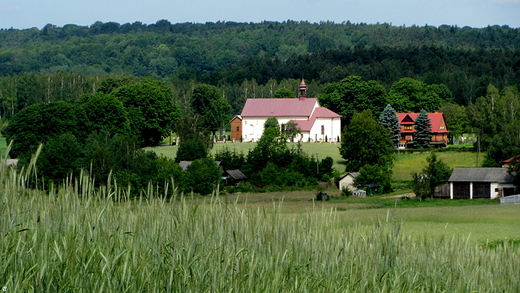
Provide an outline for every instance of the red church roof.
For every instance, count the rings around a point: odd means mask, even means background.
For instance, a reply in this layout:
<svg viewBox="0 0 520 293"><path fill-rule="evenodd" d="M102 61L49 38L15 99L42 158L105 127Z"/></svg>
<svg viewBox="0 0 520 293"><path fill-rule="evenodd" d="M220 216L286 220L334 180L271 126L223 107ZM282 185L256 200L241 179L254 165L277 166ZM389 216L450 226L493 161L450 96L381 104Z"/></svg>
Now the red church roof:
<svg viewBox="0 0 520 293"><path fill-rule="evenodd" d="M293 120L293 122L297 123L301 130L304 131L310 131L315 122L317 118L341 118L341 115L338 114L328 109L323 107L320 107L315 109L312 115L309 120Z"/></svg>
<svg viewBox="0 0 520 293"><path fill-rule="evenodd" d="M242 117L309 117L313 112L313 110L317 103L317 98L311 98L300 99L296 98L282 98L278 99L272 98L262 98L258 99L247 99L247 100L241 114Z"/></svg>
<svg viewBox="0 0 520 293"><path fill-rule="evenodd" d="M427 113L429 119L431 124L431 131L434 133L449 133L445 122L443 113L439 113ZM420 113L397 113L398 120L400 125L414 125L416 120ZM415 129L411 130L401 131L404 132L411 132L409 133L415 132Z"/></svg>

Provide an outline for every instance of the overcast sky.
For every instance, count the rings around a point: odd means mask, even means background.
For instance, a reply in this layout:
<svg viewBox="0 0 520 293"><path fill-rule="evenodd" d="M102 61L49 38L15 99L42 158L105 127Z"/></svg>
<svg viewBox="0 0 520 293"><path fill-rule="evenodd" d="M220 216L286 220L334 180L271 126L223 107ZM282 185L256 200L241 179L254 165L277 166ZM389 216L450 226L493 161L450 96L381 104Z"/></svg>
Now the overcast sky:
<svg viewBox="0 0 520 293"><path fill-rule="evenodd" d="M244 0L122 0L0 0L0 28L42 28L49 23L61 26L67 24L90 25L97 21L107 22L114 21L121 24L139 21L149 24L165 18L173 23L186 22L200 23L222 21L251 22L295 20L304 20L312 22L329 21L340 23L348 20L354 23L390 23L396 26L427 25L439 26L443 24L476 27L485 27L489 25L507 25L514 28L520 28L520 0L311 0L256 0L252 1Z"/></svg>

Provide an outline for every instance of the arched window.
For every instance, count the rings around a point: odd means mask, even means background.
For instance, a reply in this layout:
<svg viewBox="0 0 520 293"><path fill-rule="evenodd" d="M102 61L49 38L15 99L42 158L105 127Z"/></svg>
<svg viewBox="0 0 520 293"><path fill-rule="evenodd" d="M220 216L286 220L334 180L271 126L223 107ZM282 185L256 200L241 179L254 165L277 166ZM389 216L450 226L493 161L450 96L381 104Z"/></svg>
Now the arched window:
<svg viewBox="0 0 520 293"><path fill-rule="evenodd" d="M323 124L321 127L321 135L324 135L325 133L325 128Z"/></svg>

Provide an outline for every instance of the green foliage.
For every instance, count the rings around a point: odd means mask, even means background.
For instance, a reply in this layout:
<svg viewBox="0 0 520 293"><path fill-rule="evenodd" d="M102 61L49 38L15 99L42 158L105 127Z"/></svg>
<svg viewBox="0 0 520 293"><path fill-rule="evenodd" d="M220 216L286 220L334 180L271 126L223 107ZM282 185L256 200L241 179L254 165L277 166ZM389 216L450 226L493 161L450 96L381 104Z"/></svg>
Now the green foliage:
<svg viewBox="0 0 520 293"><path fill-rule="evenodd" d="M438 111L444 114L444 115L449 132L449 138L452 143L462 136L462 134L468 131L469 127L469 121L466 109L464 106L459 105L451 103L447 103L440 107Z"/></svg>
<svg viewBox="0 0 520 293"><path fill-rule="evenodd" d="M186 190L191 190L196 193L204 195L210 194L214 191L221 180L221 174L220 169L217 165L212 157L208 157L203 159L193 161L191 165L188 168L186 172L184 184Z"/></svg>
<svg viewBox="0 0 520 293"><path fill-rule="evenodd" d="M425 110L421 110L415 122L415 129L416 131L414 135L414 140L413 138L415 148L429 148L432 136L430 118L429 120L428 115Z"/></svg>
<svg viewBox="0 0 520 293"><path fill-rule="evenodd" d="M290 121L283 125L282 124L283 132L283 136L290 140L289 141L293 142L295 137L302 132L301 131L301 130L297 123L293 122L294 121Z"/></svg>
<svg viewBox="0 0 520 293"><path fill-rule="evenodd" d="M129 123L126 109L121 101L111 95L99 92L99 93L84 96L82 100L81 107L85 117L83 124L88 132L99 132L97 131L105 130L112 134L129 134Z"/></svg>
<svg viewBox="0 0 520 293"><path fill-rule="evenodd" d="M221 150L216 152L215 156L215 160L217 161L221 161L221 166L222 166L224 170L230 170L241 169L245 166L246 162L246 158L244 154L238 152L234 149L235 150L230 150L229 148L225 147L225 148Z"/></svg>
<svg viewBox="0 0 520 293"><path fill-rule="evenodd" d="M187 140L185 141L181 141L175 158L175 162L186 161L192 161L205 158L208 156L208 150L204 142L200 140Z"/></svg>
<svg viewBox="0 0 520 293"><path fill-rule="evenodd" d="M494 85L489 85L485 96L479 98L473 103L468 106L468 116L470 120L472 128L476 131L478 137L477 148L481 150L487 150L488 154L484 166L502 166L502 161L517 155L520 151L520 140L518 136L520 120L520 93L516 87L508 87L500 91Z"/></svg>
<svg viewBox="0 0 520 293"><path fill-rule="evenodd" d="M269 128L278 129L279 131L280 127L278 121L276 117L268 117L265 122L264 125L264 130L267 130Z"/></svg>
<svg viewBox="0 0 520 293"><path fill-rule="evenodd" d="M400 139L400 126L396 112L392 107L392 106L388 104L383 111L379 117L379 120L382 125L387 129L394 146L398 146Z"/></svg>
<svg viewBox="0 0 520 293"><path fill-rule="evenodd" d="M20 156L28 155L32 152L34 152L39 144L47 142L51 137L69 132L75 134L78 132L77 121L77 112L74 106L67 102L59 101L61 102L45 103L36 104L25 108L16 115L4 129L2 133L6 138L8 143L13 141L13 145L10 153L11 157L16 158Z"/></svg>
<svg viewBox="0 0 520 293"><path fill-rule="evenodd" d="M393 144L389 137L387 129L375 120L370 110L366 110L360 113L354 114L351 122L344 130L342 136L342 140L340 148L340 153L345 160L347 160L346 165L347 172L360 170L364 165L370 165L391 166L393 159Z"/></svg>
<svg viewBox="0 0 520 293"><path fill-rule="evenodd" d="M439 185L448 181L453 169L448 166L445 162L437 158L436 152L432 152L430 156L426 160L428 164L422 171L420 174L415 172L412 173L413 184L413 188L415 195L423 199L427 197L433 197L435 194L435 187Z"/></svg>
<svg viewBox="0 0 520 293"><path fill-rule="evenodd" d="M201 116L203 125L209 129L214 133L219 129L224 128L229 121L232 109L228 102L224 99L223 99L219 89L214 86L204 84L200 84L194 88L191 101L191 106L194 112L195 113Z"/></svg>
<svg viewBox="0 0 520 293"><path fill-rule="evenodd" d="M180 108L172 102L173 92L163 83L152 78L145 78L137 83L123 86L115 90L113 94L120 99L127 110L132 134L142 139L144 146L156 145L167 135L172 131L175 122L180 116Z"/></svg>
<svg viewBox="0 0 520 293"><path fill-rule="evenodd" d="M296 98L295 93L292 91L286 88L280 88L274 93L273 98Z"/></svg>
<svg viewBox="0 0 520 293"><path fill-rule="evenodd" d="M348 123L354 114L369 109L374 113L379 114L383 108L388 102L388 97L385 89L381 84L373 80L364 82L360 76L350 76L345 78L339 83L332 83L327 85L323 88L323 92L319 97L320 105L329 109L341 115L344 123L348 124Z"/></svg>
<svg viewBox="0 0 520 293"><path fill-rule="evenodd" d="M51 138L48 141L44 146L36 162L37 169L39 174L43 175L46 181L54 181L58 182L70 176L74 177L77 176L81 166L80 163L82 161L83 153L81 145L73 134L69 133L64 133Z"/></svg>
<svg viewBox="0 0 520 293"><path fill-rule="evenodd" d="M420 81L409 78L401 78L401 79L393 84L389 94L391 103L398 112L417 112L423 109L429 112L437 111L444 103L452 101L452 94L445 84L437 85L438 84L428 85Z"/></svg>
<svg viewBox="0 0 520 293"><path fill-rule="evenodd" d="M378 191L381 193L388 193L392 191L391 180L392 174L392 170L388 166L372 165L365 165L359 169L360 175L354 179L354 186L372 185L371 184L379 185L380 187Z"/></svg>

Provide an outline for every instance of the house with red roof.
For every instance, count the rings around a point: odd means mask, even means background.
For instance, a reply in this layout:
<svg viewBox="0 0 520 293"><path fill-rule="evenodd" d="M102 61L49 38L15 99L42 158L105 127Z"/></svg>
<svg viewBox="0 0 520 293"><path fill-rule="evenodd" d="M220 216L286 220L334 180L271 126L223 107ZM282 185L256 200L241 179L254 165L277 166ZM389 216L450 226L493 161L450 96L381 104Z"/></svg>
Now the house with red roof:
<svg viewBox="0 0 520 293"><path fill-rule="evenodd" d="M401 139L400 140L400 148L412 147L414 142L414 138L416 131L415 126L415 122L420 113L397 113L398 119L400 126ZM432 136L430 144L435 147L443 147L447 146L448 138L448 131L443 113L439 113L427 113L429 120L430 118Z"/></svg>
<svg viewBox="0 0 520 293"><path fill-rule="evenodd" d="M301 130L301 134L295 139L300 141L323 142L339 142L341 137L341 115L319 105L317 98L307 98L307 87L303 79L299 88L299 98L269 98L247 99L241 114L233 119L236 124L238 119L241 119L242 125L241 129L236 126L232 129L237 132L241 130L241 136L243 141L258 141L263 133L265 120L270 117L276 117L281 126L291 121L296 123Z"/></svg>

